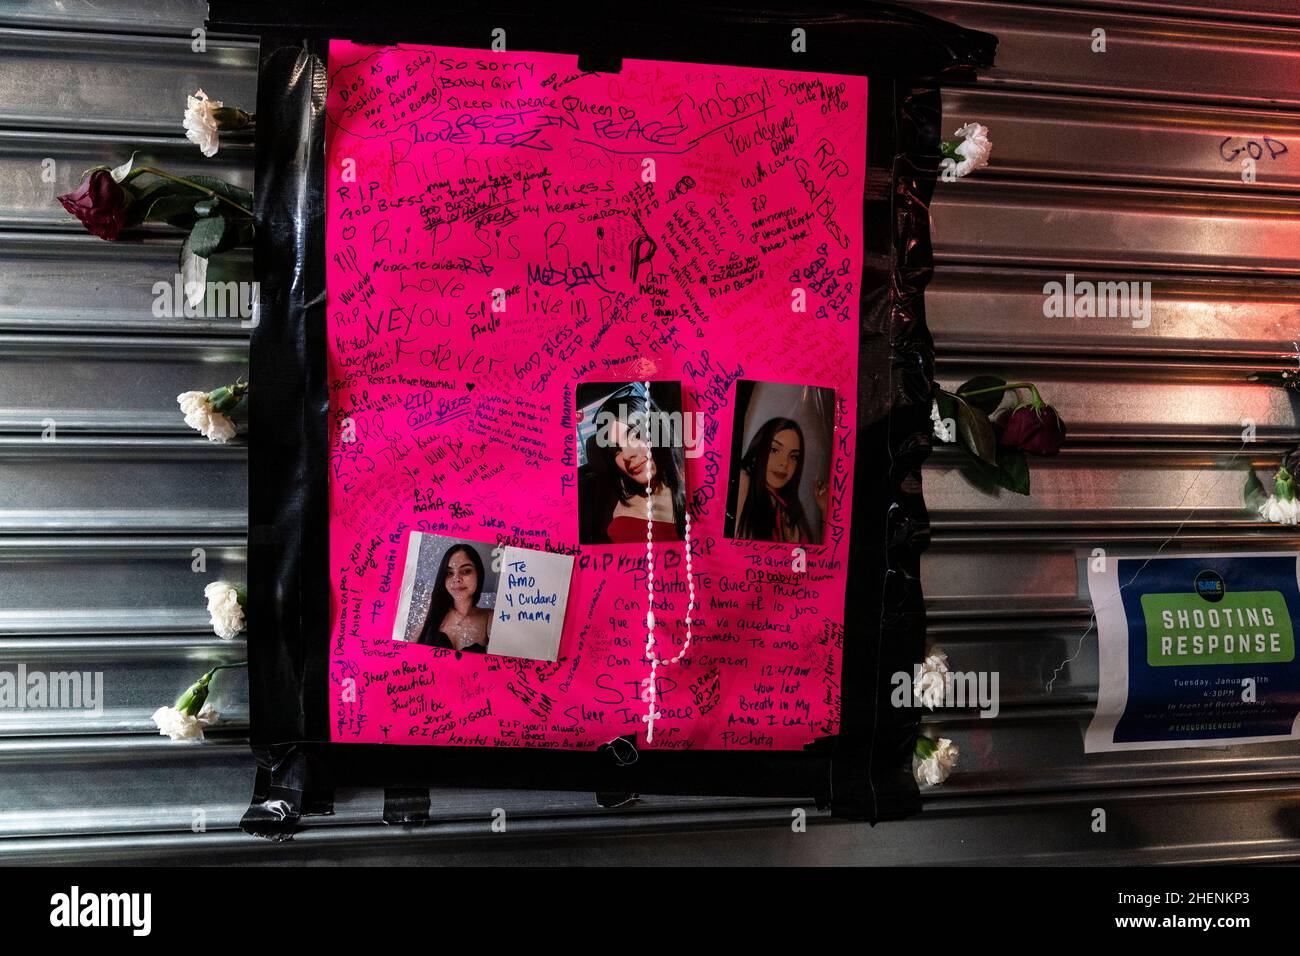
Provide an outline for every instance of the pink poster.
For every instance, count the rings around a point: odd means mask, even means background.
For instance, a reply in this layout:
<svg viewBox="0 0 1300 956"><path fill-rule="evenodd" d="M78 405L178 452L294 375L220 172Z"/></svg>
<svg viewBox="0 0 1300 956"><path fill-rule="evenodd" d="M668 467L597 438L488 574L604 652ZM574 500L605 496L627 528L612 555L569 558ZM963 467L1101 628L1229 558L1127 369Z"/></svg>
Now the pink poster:
<svg viewBox="0 0 1300 956"><path fill-rule="evenodd" d="M575 56L433 47L370 47L334 40L329 51L327 202L332 740L347 742L586 749L632 734L640 747L682 749L799 749L838 730L856 410L867 82L866 78L628 59L618 74L580 72Z"/></svg>

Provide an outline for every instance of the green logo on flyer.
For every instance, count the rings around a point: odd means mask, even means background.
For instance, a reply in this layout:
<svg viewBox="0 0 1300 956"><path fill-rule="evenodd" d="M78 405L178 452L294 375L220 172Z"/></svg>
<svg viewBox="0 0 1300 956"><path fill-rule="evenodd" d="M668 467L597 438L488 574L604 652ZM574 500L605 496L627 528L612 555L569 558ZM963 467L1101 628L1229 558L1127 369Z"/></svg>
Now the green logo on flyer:
<svg viewBox="0 0 1300 956"><path fill-rule="evenodd" d="M1294 637L1292 623L1283 594L1279 591L1227 592L1213 604L1194 593L1143 594L1141 600L1146 626L1148 664L1152 666L1185 666L1190 665L1285 663L1294 660Z"/></svg>

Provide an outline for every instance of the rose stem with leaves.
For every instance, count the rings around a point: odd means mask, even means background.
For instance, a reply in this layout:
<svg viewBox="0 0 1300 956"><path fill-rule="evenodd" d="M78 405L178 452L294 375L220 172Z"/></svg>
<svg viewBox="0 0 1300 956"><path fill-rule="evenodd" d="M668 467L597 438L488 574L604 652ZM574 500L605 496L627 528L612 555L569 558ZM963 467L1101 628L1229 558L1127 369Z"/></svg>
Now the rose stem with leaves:
<svg viewBox="0 0 1300 956"><path fill-rule="evenodd" d="M1036 407L1041 407L1044 403L1035 385L1026 382L1024 383L1012 383L964 392L955 393L957 397L966 398L978 395L1000 391L1002 392L1023 389L1030 389L1032 398L1031 402Z"/></svg>
<svg viewBox="0 0 1300 956"><path fill-rule="evenodd" d="M200 185L187 179L170 174L149 166L140 166L133 169L128 179L146 172L194 189L214 199L224 202L238 210L250 218L254 217L252 211L216 191Z"/></svg>

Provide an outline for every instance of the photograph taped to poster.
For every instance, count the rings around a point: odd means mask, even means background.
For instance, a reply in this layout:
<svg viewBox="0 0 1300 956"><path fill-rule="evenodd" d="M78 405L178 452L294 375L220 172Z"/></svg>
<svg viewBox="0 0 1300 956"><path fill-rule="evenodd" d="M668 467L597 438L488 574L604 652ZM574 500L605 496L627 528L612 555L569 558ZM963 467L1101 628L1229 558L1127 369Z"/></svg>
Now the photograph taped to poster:
<svg viewBox="0 0 1300 956"><path fill-rule="evenodd" d="M867 80L857 77L627 59L617 74L582 73L574 56L418 46L372 47L332 40L327 108L326 229L330 398L331 735L334 741L591 749L624 734L645 741L649 664L645 648L651 609L660 660L682 651L692 597L690 655L656 673L653 748L798 750L838 731L856 408ZM486 654L439 654L392 639L401 611L398 581L410 532L574 556L567 611L554 662L527 661L490 652L501 622L494 620ZM819 529L823 544L804 552L800 536L782 541L729 540L723 532L738 383L818 383L835 396ZM580 473L591 465L576 416L592 385L662 387L675 382L694 447L682 450L683 484L667 492L651 568L647 561L643 493L612 496L587 512L600 537L584 539ZM636 469L638 452L629 445L618 453Z"/></svg>
<svg viewBox="0 0 1300 956"><path fill-rule="evenodd" d="M1108 558L1103 569L1088 574L1099 639L1099 689L1097 710L1084 739L1086 752L1157 749L1281 741L1300 737L1300 662L1296 662L1294 622L1300 619L1300 557L1293 552Z"/></svg>
<svg viewBox="0 0 1300 956"><path fill-rule="evenodd" d="M410 535L393 640L462 653L484 653L549 661L556 659L567 602L573 556L462 540L412 531Z"/></svg>
<svg viewBox="0 0 1300 956"><path fill-rule="evenodd" d="M647 382L613 383L586 382L577 386L577 426L579 538L581 544L638 543L645 540L647 498L651 508L651 534L655 541L683 541L685 532L686 506L685 456L702 452L700 429L695 424L701 416L683 414L680 382Z"/></svg>
<svg viewBox="0 0 1300 956"><path fill-rule="evenodd" d="M725 532L728 538L798 544L821 544L830 491L835 406L832 388L741 380L737 383Z"/></svg>

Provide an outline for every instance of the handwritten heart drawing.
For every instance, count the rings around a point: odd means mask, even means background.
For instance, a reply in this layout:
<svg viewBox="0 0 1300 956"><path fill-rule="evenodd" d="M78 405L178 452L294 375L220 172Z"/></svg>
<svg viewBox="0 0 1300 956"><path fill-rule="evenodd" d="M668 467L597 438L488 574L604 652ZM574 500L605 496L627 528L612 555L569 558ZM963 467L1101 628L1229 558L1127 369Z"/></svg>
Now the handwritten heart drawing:
<svg viewBox="0 0 1300 956"><path fill-rule="evenodd" d="M628 107L623 106L619 106L619 117L624 121L632 120L636 115L634 110Z"/></svg>

